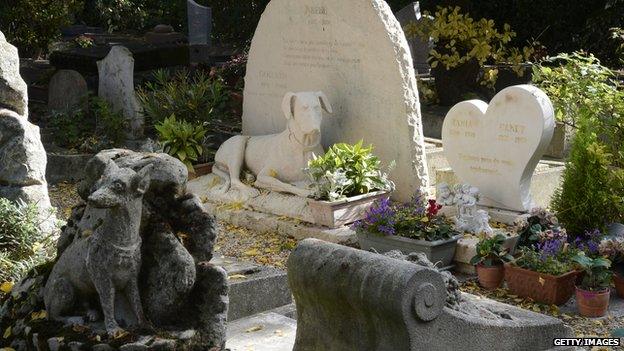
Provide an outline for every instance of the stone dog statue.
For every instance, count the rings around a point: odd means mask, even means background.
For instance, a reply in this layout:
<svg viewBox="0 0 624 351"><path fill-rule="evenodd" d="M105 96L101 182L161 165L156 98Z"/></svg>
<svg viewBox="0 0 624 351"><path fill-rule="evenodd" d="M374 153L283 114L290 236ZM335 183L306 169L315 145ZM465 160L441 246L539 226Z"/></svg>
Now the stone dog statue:
<svg viewBox="0 0 624 351"><path fill-rule="evenodd" d="M75 237L56 263L45 286L44 299L49 318L67 322L78 319L69 315L82 307L91 308L85 311L88 319L93 322L98 319L99 314L90 303L99 300L107 332L113 336L122 331L115 318L115 308L116 294L125 293L120 296L126 298L139 327L147 327L148 323L143 313L138 286L138 279L141 263L141 239L139 233L142 210L142 199L150 184L149 173L152 166L147 166L137 172L129 168L119 168L114 162L109 160L104 173L95 186L95 191L89 196L84 219L80 224L82 228L82 235Z"/></svg>
<svg viewBox="0 0 624 351"><path fill-rule="evenodd" d="M284 192L306 197L310 195L311 191L301 186L306 180L303 170L313 155L319 156L325 154L321 142L321 126L323 115L322 110L332 114L332 108L323 92L301 92L297 93L287 92L283 99L282 109L287 120L287 127L282 133L262 136L235 136L223 143L216 153L213 173L224 179L225 183L221 189L224 193L232 187L251 197L259 196L259 192L254 188L246 185L240 181L241 170L245 168L252 172L256 179L254 186L280 192Z"/></svg>

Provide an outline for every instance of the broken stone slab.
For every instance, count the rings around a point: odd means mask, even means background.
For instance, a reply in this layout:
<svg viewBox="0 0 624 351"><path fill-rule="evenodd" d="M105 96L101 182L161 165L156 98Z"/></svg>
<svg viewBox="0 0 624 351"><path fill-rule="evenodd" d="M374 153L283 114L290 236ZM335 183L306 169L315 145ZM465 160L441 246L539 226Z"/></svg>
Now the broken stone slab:
<svg viewBox="0 0 624 351"><path fill-rule="evenodd" d="M296 321L279 314L273 313L263 313L235 321L229 324L228 329L228 338L225 346L232 351L246 351L250 350L259 351L291 351L293 348L297 325Z"/></svg>
<svg viewBox="0 0 624 351"><path fill-rule="evenodd" d="M277 308L292 303L292 296L288 284L288 277L286 272L272 267L262 266L258 271L248 274L228 274L229 278L229 297L230 303L228 313L228 320L232 321L245 317Z"/></svg>
<svg viewBox="0 0 624 351"><path fill-rule="evenodd" d="M467 294L461 294L461 301L447 306L447 287L440 272L414 263L364 251L307 238L291 254L288 262L289 282L296 301L298 317L297 335L293 351L330 349L335 350L369 350L373 339L377 350L482 350L486 349L507 350L546 350L552 348L552 339L556 337L573 337L573 332L558 319Z"/></svg>

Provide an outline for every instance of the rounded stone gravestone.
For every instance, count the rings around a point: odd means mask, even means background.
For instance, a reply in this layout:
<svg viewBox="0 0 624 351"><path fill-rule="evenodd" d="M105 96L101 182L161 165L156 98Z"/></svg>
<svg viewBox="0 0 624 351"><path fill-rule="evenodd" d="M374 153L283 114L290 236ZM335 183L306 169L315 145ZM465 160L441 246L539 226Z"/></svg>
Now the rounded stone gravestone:
<svg viewBox="0 0 624 351"><path fill-rule="evenodd" d="M49 83L48 104L49 109L60 111L71 111L74 107L81 106L85 107L86 99L85 99L88 94L88 89L86 81L79 72L72 70L59 70L51 79Z"/></svg>
<svg viewBox="0 0 624 351"><path fill-rule="evenodd" d="M407 41L400 25L385 2L381 0L272 0L262 16L251 45L245 81L243 123L243 134L258 135L282 132L286 127L286 119L281 109L282 98L287 91L323 91L329 99L335 113L323 120L322 135L324 148L339 142L354 143L362 139L375 147L374 153L387 165L397 162L390 175L397 187L394 197L398 200L408 200L415 191L429 186L418 96L413 66Z"/></svg>

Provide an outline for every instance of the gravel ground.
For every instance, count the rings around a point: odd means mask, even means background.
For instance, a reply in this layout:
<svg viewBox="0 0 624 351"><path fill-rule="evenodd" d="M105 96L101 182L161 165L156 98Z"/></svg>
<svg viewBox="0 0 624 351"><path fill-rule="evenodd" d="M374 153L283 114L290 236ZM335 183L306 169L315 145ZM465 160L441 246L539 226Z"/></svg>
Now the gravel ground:
<svg viewBox="0 0 624 351"><path fill-rule="evenodd" d="M67 220L71 214L72 207L78 204L82 201L77 192L77 184L71 183L61 183L49 186L49 194L52 205L57 209L57 217L63 220Z"/></svg>

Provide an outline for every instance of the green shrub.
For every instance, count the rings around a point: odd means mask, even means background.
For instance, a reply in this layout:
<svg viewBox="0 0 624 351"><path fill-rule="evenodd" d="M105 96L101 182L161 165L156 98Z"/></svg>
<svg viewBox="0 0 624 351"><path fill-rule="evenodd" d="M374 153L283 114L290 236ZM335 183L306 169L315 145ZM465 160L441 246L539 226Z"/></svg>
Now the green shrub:
<svg viewBox="0 0 624 351"><path fill-rule="evenodd" d="M624 219L624 151L621 147L624 136L624 93L610 70L603 66L595 57L576 53L559 55L548 62L535 67L534 76L534 83L545 91L554 103L557 119L573 127L575 132L561 187L555 193L551 206L556 213L559 220L573 238L583 234L587 230L599 229L604 230L608 224Z"/></svg>
<svg viewBox="0 0 624 351"><path fill-rule="evenodd" d="M88 104L86 109L76 109L70 112L54 111L50 112L48 127L52 132L54 143L58 146L82 152L96 152L108 148L121 146L125 140L127 123L122 114L113 112L107 102L100 98L92 96L88 98Z"/></svg>
<svg viewBox="0 0 624 351"><path fill-rule="evenodd" d="M19 48L21 57L39 56L46 51L51 43L60 36L61 28L71 24L71 15L79 10L82 6L82 0L0 0L0 29L6 36L8 41Z"/></svg>
<svg viewBox="0 0 624 351"><path fill-rule="evenodd" d="M193 164L204 152L202 144L206 131L202 125L194 125L188 122L176 120L175 115L172 115L155 126L159 135L159 139L166 153L177 158L185 164L190 172L194 172Z"/></svg>
<svg viewBox="0 0 624 351"><path fill-rule="evenodd" d="M380 169L381 162L372 152L373 146L363 147L363 140L353 145L341 143L333 145L324 156L317 157L309 161L306 172L313 186L314 198L333 201L341 198L359 195L379 190L392 190L394 185Z"/></svg>
<svg viewBox="0 0 624 351"><path fill-rule="evenodd" d="M583 234L585 230L596 228L604 230L608 224L622 219L624 212L624 201L622 197L624 193L624 170L619 166L615 166L613 154L608 153L605 146L598 139L597 134L586 128L577 131L573 140L569 159L564 170L562 186L555 191L551 206L557 213L557 217L573 238Z"/></svg>
<svg viewBox="0 0 624 351"><path fill-rule="evenodd" d="M174 74L170 74L164 70L158 70L153 75L154 81L146 83L144 87L138 89L138 97L143 107L147 125L154 125L175 114L178 119L196 124L200 123L206 126L223 123L232 117L229 110L229 92L222 80L216 77L212 77L203 71L199 71L193 74L185 70L179 71Z"/></svg>
<svg viewBox="0 0 624 351"><path fill-rule="evenodd" d="M39 224L38 208L33 204L16 204L5 198L0 198L0 282L11 281L17 281L32 268L50 259L53 255L52 251L54 246L51 238L44 235L39 228Z"/></svg>

